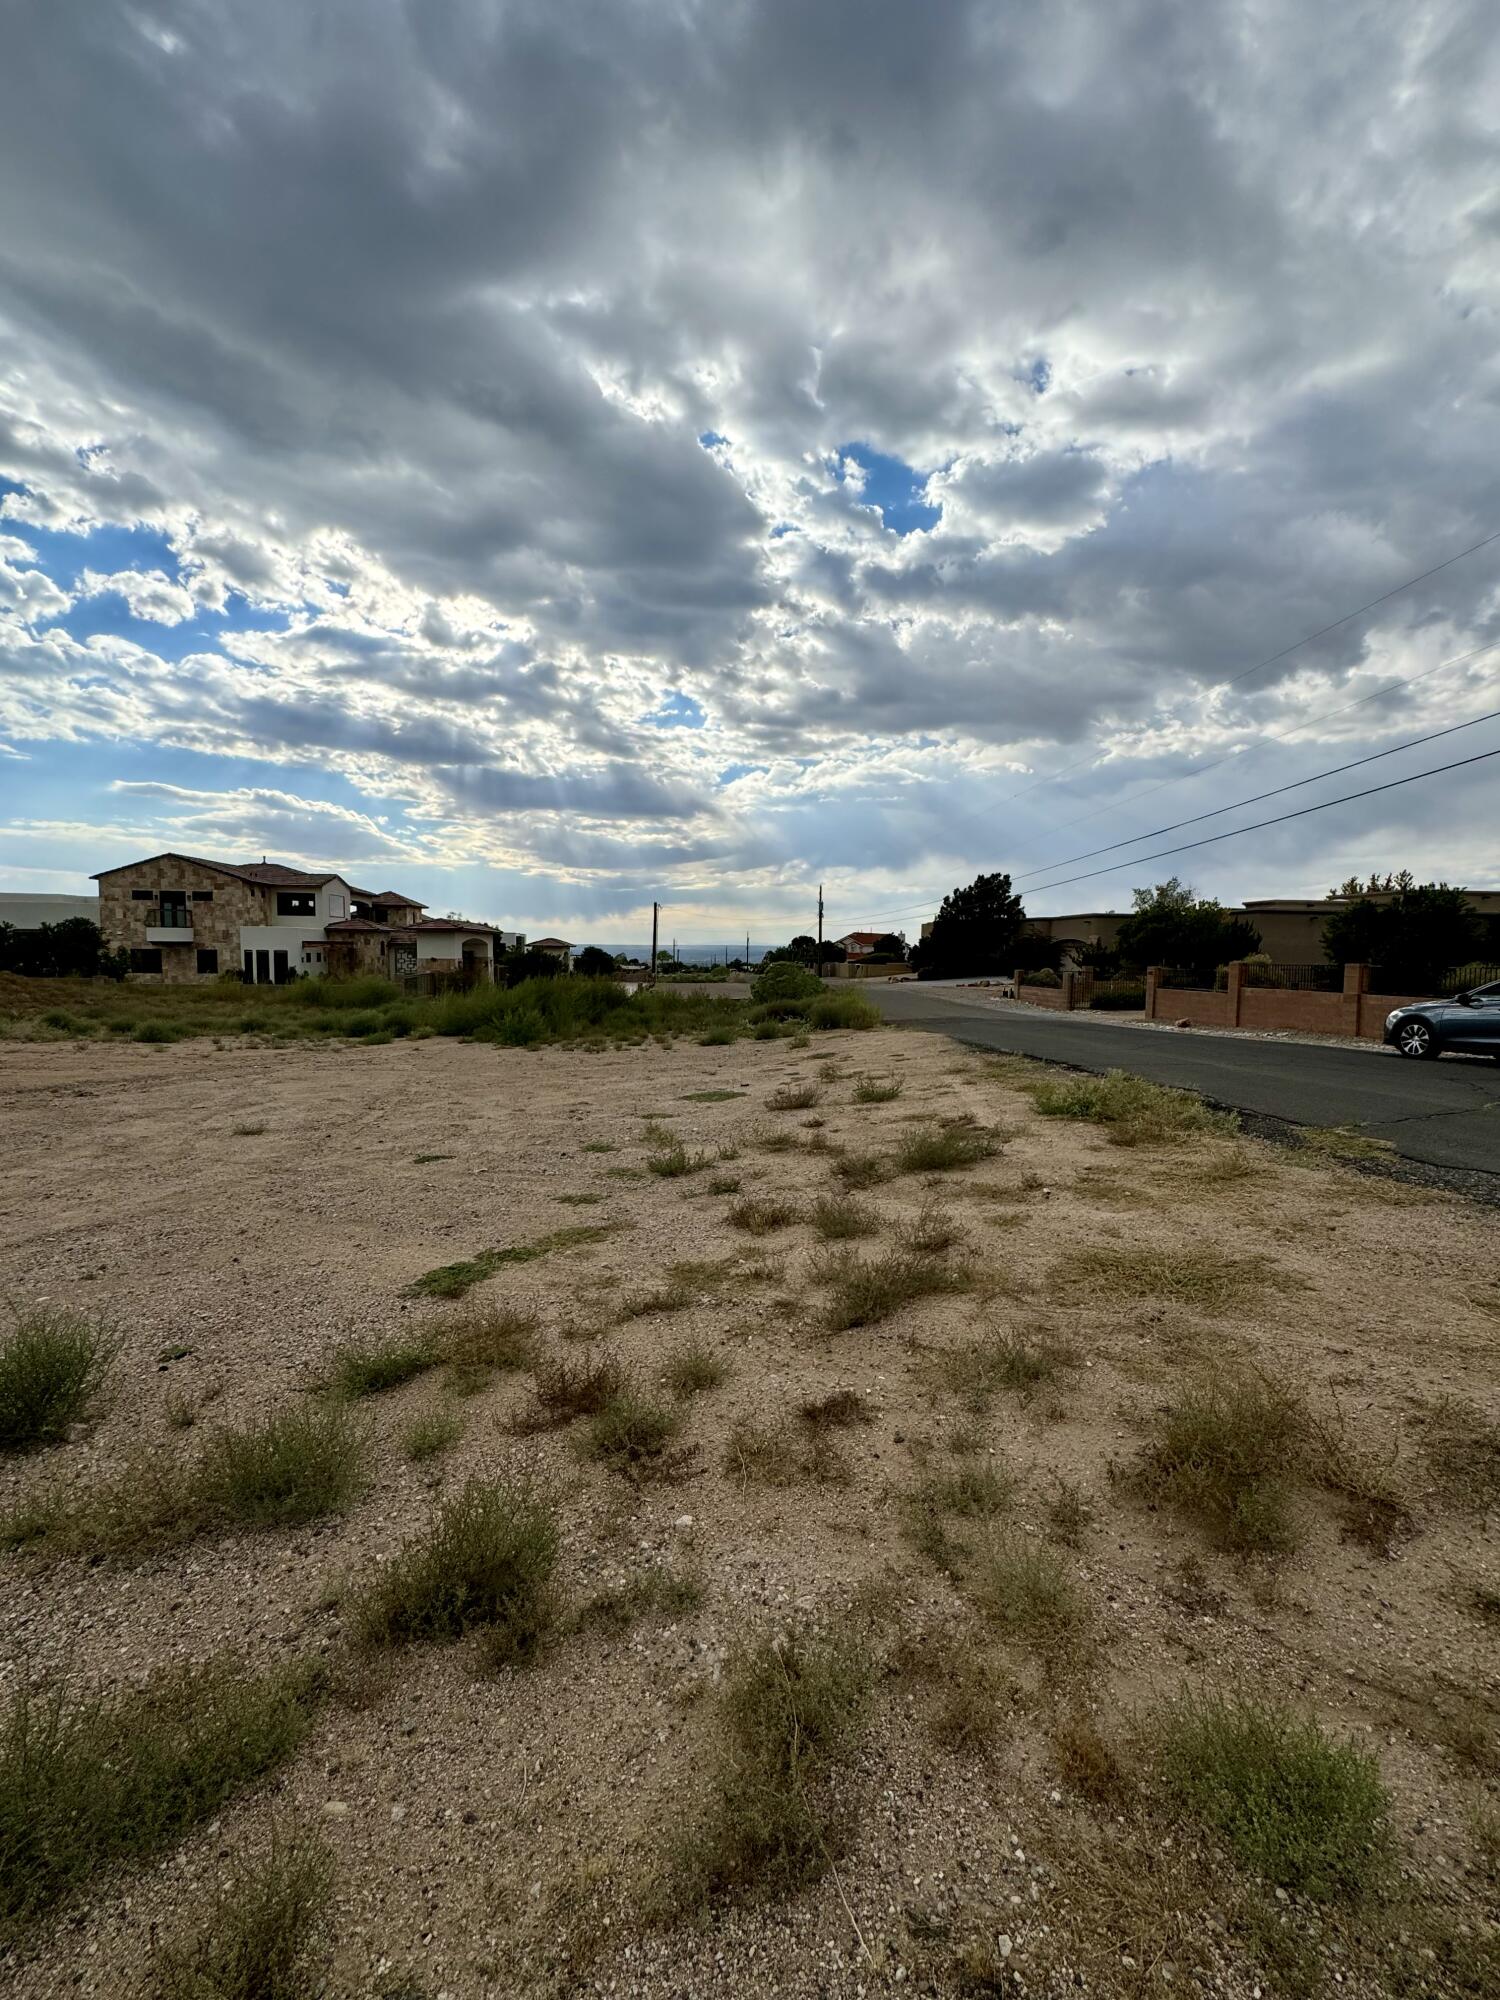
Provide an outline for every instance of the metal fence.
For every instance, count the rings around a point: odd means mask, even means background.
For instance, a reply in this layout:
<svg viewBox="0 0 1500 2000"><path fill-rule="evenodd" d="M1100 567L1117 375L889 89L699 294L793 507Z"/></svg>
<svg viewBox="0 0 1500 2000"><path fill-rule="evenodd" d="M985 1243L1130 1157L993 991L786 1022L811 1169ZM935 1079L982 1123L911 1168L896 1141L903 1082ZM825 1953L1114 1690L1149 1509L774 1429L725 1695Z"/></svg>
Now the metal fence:
<svg viewBox="0 0 1500 2000"><path fill-rule="evenodd" d="M1145 1002L1144 978L1125 975L1102 978L1083 973L1078 997L1079 1004L1095 1011L1133 1011L1143 1009Z"/></svg>
<svg viewBox="0 0 1500 2000"><path fill-rule="evenodd" d="M1214 968L1162 968L1158 973L1157 985L1161 989L1208 991L1215 990L1216 973Z"/></svg>
<svg viewBox="0 0 1500 2000"><path fill-rule="evenodd" d="M1343 989L1343 966L1328 963L1288 964L1250 960L1245 963L1243 985L1248 987L1315 992L1340 993ZM1227 967L1219 983L1227 986Z"/></svg>
<svg viewBox="0 0 1500 2000"><path fill-rule="evenodd" d="M1451 994L1500 981L1500 965L1494 964L1473 963L1453 968L1443 976L1439 983L1438 989L1441 994Z"/></svg>

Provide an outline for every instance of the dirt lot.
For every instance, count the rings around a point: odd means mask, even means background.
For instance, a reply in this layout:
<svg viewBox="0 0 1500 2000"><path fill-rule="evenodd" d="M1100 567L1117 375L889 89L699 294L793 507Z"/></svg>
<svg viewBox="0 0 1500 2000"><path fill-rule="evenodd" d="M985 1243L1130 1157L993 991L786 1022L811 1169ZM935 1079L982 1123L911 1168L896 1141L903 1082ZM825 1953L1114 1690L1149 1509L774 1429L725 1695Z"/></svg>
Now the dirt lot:
<svg viewBox="0 0 1500 2000"><path fill-rule="evenodd" d="M0 1556L0 1649L9 1697L23 1672L113 1686L187 1659L327 1660L337 1685L294 1760L154 1863L102 1874L0 1967L23 1994L122 1994L143 1977L152 1937L199 1923L234 1856L306 1827L333 1850L331 1992L412 1996L1138 1992L1480 1993L1495 1974L1500 1241L1494 1213L1220 1136L1122 1149L1099 1126L1037 1115L1022 1071L921 1035L884 1032L718 1047L527 1053L428 1040L375 1048L17 1045L0 1048L0 1257L11 1302L52 1301L107 1316L119 1341L100 1413L54 1450L0 1458L0 1508L63 1483L78 1494L143 1445L164 1456L315 1393L339 1344L432 1327L497 1296L537 1308L550 1354L614 1350L657 1395L665 1360L695 1342L728 1365L724 1382L690 1399L678 1447L629 1476L583 1454L581 1426L525 1435L512 1426L532 1392L522 1371L459 1398L437 1369L355 1406L374 1441L373 1485L349 1513L291 1531L218 1533L136 1562ZM784 1900L742 1899L690 1919L660 1915L663 1856L703 1801L725 1666L748 1637L810 1620L860 1637L880 1664L870 1721L831 1780L841 1822L818 1878ZM1164 1808L1151 1780L1154 1719L1188 1688L1288 1700L1375 1756L1391 1798L1394 1856L1379 1895L1345 1909L1247 1884L1202 1828ZM703 1584L700 1604L614 1628L560 1624L535 1666L495 1674L466 1640L348 1661L356 1593L468 1478L529 1476L557 1508L568 1605L663 1567ZM1239 1372L1286 1386L1366 1479L1293 1481L1294 1550L1276 1559L1223 1553L1184 1508L1151 1499L1131 1476L1154 1424L1184 1384ZM968 1118L999 1140L994 1154L957 1171L901 1173L858 1194L880 1221L860 1257L947 1215L962 1234L942 1255L963 1282L869 1325L831 1332L810 1209L849 1157L887 1156L926 1121ZM987 1615L969 1585L961 1519L951 1560L923 1492L976 1465L1014 1478L1003 1532L1063 1566L1074 1606L1061 1640ZM483 1252L599 1227L486 1279L457 1304L403 1296L421 1274ZM1040 1358L1034 1378L966 1392L942 1360L993 1334ZM873 1414L796 1459L796 1406L847 1387ZM453 1412L463 1433L444 1455L412 1463L401 1441L426 1412ZM648 1174L648 1120L684 1141L694 1172ZM757 1195L794 1211L753 1234L729 1215ZM747 1424L793 1441L778 1467L747 1452ZM773 1111L765 1100L788 1081L817 1087L817 1103ZM859 1074L900 1080L889 1102L853 1102Z"/></svg>

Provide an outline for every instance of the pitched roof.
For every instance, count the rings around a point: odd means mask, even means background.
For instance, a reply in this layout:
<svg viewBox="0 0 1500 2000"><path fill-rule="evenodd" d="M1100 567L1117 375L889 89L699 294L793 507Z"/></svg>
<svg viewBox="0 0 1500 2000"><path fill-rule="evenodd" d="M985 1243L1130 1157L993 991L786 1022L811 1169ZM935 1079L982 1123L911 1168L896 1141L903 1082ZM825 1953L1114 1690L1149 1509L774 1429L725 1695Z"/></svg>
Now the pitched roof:
<svg viewBox="0 0 1500 2000"><path fill-rule="evenodd" d="M419 909L427 908L425 904L392 890L373 892L350 883L349 887L352 895L358 900L374 906L393 908L404 907Z"/></svg>
<svg viewBox="0 0 1500 2000"><path fill-rule="evenodd" d="M573 948L569 941L549 937L529 940L528 948L545 950L552 949L569 950Z"/></svg>
<svg viewBox="0 0 1500 2000"><path fill-rule="evenodd" d="M855 931L848 934L836 941L846 945L853 943L858 944L872 944L888 934L869 931Z"/></svg>
<svg viewBox="0 0 1500 2000"><path fill-rule="evenodd" d="M325 933L374 933L386 937L398 937L403 934L401 929L392 930L390 926L366 918L346 918L332 921L325 925Z"/></svg>
<svg viewBox="0 0 1500 2000"><path fill-rule="evenodd" d="M262 887L286 887L319 886L335 879L343 879L336 871L310 872L279 864L230 864L168 850L141 860L99 872L90 879L101 880L114 873L160 860L181 861Z"/></svg>
<svg viewBox="0 0 1500 2000"><path fill-rule="evenodd" d="M421 918L409 924L395 927L390 934L398 936L411 932L446 932L483 933L499 936L503 934L498 927L485 922L456 919ZM383 930L389 927L380 926Z"/></svg>

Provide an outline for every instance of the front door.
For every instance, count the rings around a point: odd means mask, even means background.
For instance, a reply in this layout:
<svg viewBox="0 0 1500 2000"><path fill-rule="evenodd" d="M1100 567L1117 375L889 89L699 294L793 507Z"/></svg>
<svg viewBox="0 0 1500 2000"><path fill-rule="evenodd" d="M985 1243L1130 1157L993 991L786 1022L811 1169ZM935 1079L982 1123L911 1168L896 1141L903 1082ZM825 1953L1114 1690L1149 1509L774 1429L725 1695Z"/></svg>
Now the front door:
<svg viewBox="0 0 1500 2000"><path fill-rule="evenodd" d="M281 949L275 949L272 954L274 982L278 984L286 983L289 975L289 968L288 951Z"/></svg>
<svg viewBox="0 0 1500 2000"><path fill-rule="evenodd" d="M256 971L255 975L256 983L269 983L271 975L269 949L256 949L255 956Z"/></svg>

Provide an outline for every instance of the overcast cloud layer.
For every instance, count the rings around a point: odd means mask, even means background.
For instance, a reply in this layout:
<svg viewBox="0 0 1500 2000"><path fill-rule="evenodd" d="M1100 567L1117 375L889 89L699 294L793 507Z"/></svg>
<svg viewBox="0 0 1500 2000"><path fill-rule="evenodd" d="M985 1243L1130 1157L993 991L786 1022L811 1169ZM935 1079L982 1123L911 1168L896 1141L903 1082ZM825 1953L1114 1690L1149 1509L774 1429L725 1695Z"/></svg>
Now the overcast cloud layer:
<svg viewBox="0 0 1500 2000"><path fill-rule="evenodd" d="M0 878L15 888L82 888L91 871L161 847L332 864L534 930L627 939L656 895L684 938L807 927L809 884L828 883L832 928L910 913L982 866L1048 881L1043 865L1500 706L1500 542L1229 688L1226 678L1500 527L1500 46L1487 0L998 5L949 0L177 0L92 6L16 0L0 82ZM1035 909L1105 907L1174 866L1219 894L1318 893L1352 868L1400 867L1494 886L1500 762L1191 856L1029 896ZM1292 806L1500 745L1495 723L1288 799Z"/></svg>

